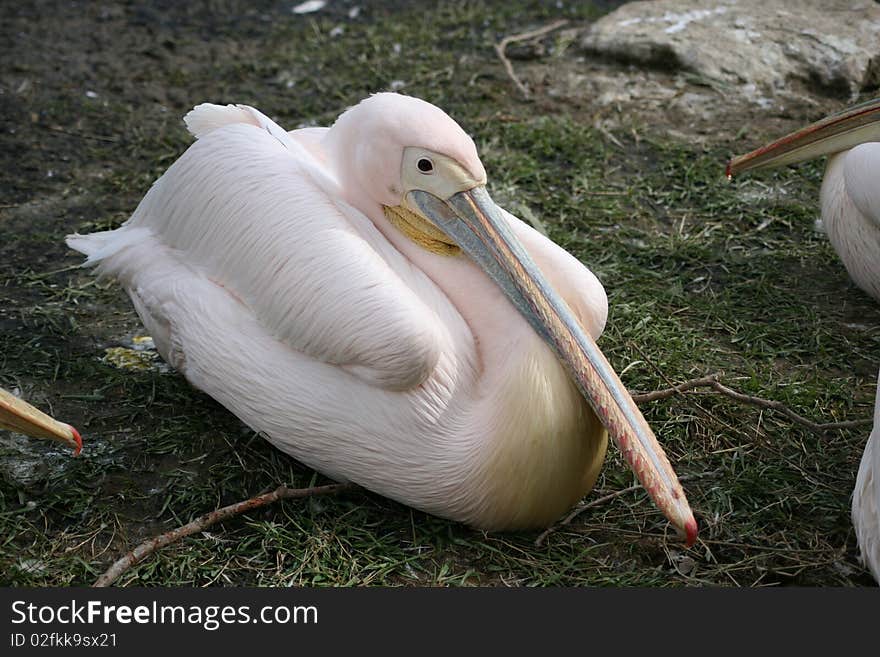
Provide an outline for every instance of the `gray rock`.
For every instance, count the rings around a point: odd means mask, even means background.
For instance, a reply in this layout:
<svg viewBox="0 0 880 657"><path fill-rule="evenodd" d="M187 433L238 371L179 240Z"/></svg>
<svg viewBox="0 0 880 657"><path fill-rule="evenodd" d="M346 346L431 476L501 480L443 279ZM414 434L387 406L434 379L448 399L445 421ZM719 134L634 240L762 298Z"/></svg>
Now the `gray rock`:
<svg viewBox="0 0 880 657"><path fill-rule="evenodd" d="M870 0L655 0L628 3L594 23L582 38L582 45L590 52L651 66L684 70L703 77L714 86L739 86L744 94L760 104L795 81L828 94L851 97L877 84L880 74L880 3Z"/></svg>

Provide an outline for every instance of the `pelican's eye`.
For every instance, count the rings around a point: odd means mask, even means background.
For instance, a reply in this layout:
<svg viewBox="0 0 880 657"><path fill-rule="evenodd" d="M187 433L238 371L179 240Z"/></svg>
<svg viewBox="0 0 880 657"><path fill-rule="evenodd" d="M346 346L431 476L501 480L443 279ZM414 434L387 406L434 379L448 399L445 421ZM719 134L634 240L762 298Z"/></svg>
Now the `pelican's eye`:
<svg viewBox="0 0 880 657"><path fill-rule="evenodd" d="M421 173L425 174L429 174L433 173L434 168L434 164L430 159L426 158L420 158L417 163L417 167Z"/></svg>

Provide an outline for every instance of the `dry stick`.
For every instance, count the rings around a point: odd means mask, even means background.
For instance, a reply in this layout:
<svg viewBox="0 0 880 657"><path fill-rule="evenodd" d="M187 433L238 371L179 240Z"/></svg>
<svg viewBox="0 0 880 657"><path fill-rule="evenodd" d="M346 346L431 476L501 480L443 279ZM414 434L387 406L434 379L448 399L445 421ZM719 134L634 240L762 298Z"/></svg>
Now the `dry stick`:
<svg viewBox="0 0 880 657"><path fill-rule="evenodd" d="M503 65L508 75L520 91L525 99L530 98L530 93L523 83L518 78L509 59L505 53L506 47L512 43L533 39L542 36L559 28L568 23L568 19L562 19L554 22L541 28L520 34L505 37L500 43L494 44L494 48Z"/></svg>
<svg viewBox="0 0 880 657"><path fill-rule="evenodd" d="M333 484L321 486L295 489L282 485L273 491L224 507L203 515L180 527L143 542L114 563L95 582L93 587L105 587L110 585L130 568L158 550L180 539L202 531L221 520L262 507L282 499L301 498L335 494L357 488L352 484Z"/></svg>
<svg viewBox="0 0 880 657"><path fill-rule="evenodd" d="M767 399L739 392L728 387L718 381L719 374L712 374L689 380L670 388L646 393L632 395L633 400L637 403L643 403L667 398L697 388L711 388L715 392L740 402L780 412L793 421L817 433L823 433L830 430L836 430L853 428L872 424L872 419L864 419L824 423L817 423L796 413L779 401Z"/></svg>
<svg viewBox="0 0 880 657"><path fill-rule="evenodd" d="M635 484L624 489L619 490L592 501L582 506L576 508L560 522L548 528L544 531L536 538L534 543L536 547L540 547L549 535L563 526L570 524L572 520L585 510L601 505L610 500L641 488L641 484Z"/></svg>
<svg viewBox="0 0 880 657"><path fill-rule="evenodd" d="M810 429L815 432L822 433L826 431L858 427L872 424L872 419L867 419L822 423L816 423L794 412L779 401L766 399L738 392L716 381L712 385L713 389L721 394L741 402L779 411L795 422Z"/></svg>
<svg viewBox="0 0 880 657"><path fill-rule="evenodd" d="M631 394L633 401L638 404L664 399L680 393L700 387L712 387L719 377L719 373L714 373L709 375L689 380L668 388L645 393L635 393Z"/></svg>
<svg viewBox="0 0 880 657"><path fill-rule="evenodd" d="M118 143L118 139L93 134L69 131L57 126L49 126L48 129L54 132L77 138L88 139L110 143Z"/></svg>

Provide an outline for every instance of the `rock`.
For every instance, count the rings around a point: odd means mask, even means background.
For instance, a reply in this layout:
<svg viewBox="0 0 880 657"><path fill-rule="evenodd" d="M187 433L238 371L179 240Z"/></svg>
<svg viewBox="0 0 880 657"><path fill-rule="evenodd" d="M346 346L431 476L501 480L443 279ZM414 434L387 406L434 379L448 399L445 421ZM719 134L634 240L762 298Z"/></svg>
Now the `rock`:
<svg viewBox="0 0 880 657"><path fill-rule="evenodd" d="M752 101L761 104L797 80L808 89L848 99L880 83L880 3L869 0L801 0L797 2L778 0L655 0L626 4L594 23L581 40L586 51L648 66L684 70L701 77L714 86L738 86Z"/></svg>

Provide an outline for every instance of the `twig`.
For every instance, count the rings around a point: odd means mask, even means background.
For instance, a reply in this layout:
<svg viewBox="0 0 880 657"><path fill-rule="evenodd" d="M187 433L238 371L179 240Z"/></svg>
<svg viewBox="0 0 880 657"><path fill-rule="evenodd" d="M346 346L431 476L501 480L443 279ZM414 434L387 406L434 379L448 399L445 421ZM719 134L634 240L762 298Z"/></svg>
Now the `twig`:
<svg viewBox="0 0 880 657"><path fill-rule="evenodd" d="M664 399L680 393L700 387L710 387L717 381L719 374L716 373L686 381L672 387L645 393L632 393L632 399L638 404Z"/></svg>
<svg viewBox="0 0 880 657"><path fill-rule="evenodd" d="M641 484L635 484L628 487L606 495L574 509L561 521L550 527L543 532L536 538L534 543L536 547L540 547L549 535L564 526L570 524L572 520L585 511L589 509L603 504L615 498L642 488ZM720 472L716 469L715 471L707 472L694 475L684 475L679 477L679 481L683 482L715 475Z"/></svg>
<svg viewBox="0 0 880 657"><path fill-rule="evenodd" d="M818 423L798 414L779 401L767 399L739 392L723 384L718 380L719 374L705 376L689 380L670 388L644 393L631 395L635 403L643 403L666 398L698 388L712 388L714 392L740 402L780 412L791 420L817 433L823 433L827 431L853 428L870 425L873 419L864 419L823 423Z"/></svg>
<svg viewBox="0 0 880 657"><path fill-rule="evenodd" d="M94 134L69 131L57 126L48 126L48 129L54 132L81 139L88 139L110 143L118 143L117 139Z"/></svg>
<svg viewBox="0 0 880 657"><path fill-rule="evenodd" d="M779 411L793 421L818 433L822 433L829 430L835 430L851 428L872 424L872 419L865 419L824 423L816 423L794 412L779 401L766 399L738 392L716 381L712 386L714 390L726 396L741 402L761 407Z"/></svg>
<svg viewBox="0 0 880 657"><path fill-rule="evenodd" d="M641 484L636 484L606 495L574 509L561 521L545 530L536 538L534 543L536 547L540 547L549 535L564 526L570 524L573 519L586 510L600 505L617 497L641 488Z"/></svg>
<svg viewBox="0 0 880 657"><path fill-rule="evenodd" d="M227 518L259 508L283 499L301 498L335 494L357 488L352 484L332 484L323 486L295 489L282 485L273 491L224 507L203 515L180 527L143 542L114 563L95 582L93 587L105 587L110 585L130 568L158 550L187 536L203 531L212 525Z"/></svg>
<svg viewBox="0 0 880 657"><path fill-rule="evenodd" d="M625 148L621 141L616 138L610 131L600 124L596 123L593 127L597 130L617 147L623 150Z"/></svg>
<svg viewBox="0 0 880 657"><path fill-rule="evenodd" d="M568 23L568 19L562 19L554 22L541 28L515 35L511 35L503 38L500 43L494 44L494 48L508 75L517 87L525 99L530 98L530 92L520 80L516 74L510 61L505 52L508 45L512 43L529 40L542 36L559 28Z"/></svg>
<svg viewBox="0 0 880 657"><path fill-rule="evenodd" d="M657 365L653 361L645 352L637 342L629 341L629 344L640 354L643 359L655 372L660 377L671 387L675 386L663 370Z"/></svg>

